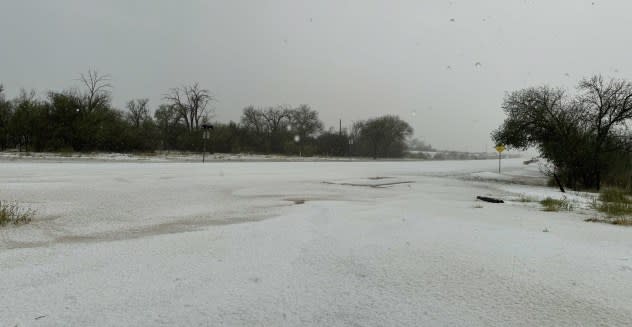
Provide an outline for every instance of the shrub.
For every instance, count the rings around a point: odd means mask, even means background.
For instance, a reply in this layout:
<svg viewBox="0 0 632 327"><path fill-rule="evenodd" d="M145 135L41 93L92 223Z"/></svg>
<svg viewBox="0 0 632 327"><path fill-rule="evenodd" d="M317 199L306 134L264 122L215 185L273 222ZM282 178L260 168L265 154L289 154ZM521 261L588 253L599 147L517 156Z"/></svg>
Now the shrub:
<svg viewBox="0 0 632 327"><path fill-rule="evenodd" d="M34 210L21 208L15 203L11 203L4 201L0 201L0 226L4 226L8 224L12 224L17 225L30 223L34 215Z"/></svg>
<svg viewBox="0 0 632 327"><path fill-rule="evenodd" d="M562 210L566 210L568 211L572 210L572 205L566 198L560 199L554 199L550 197L547 197L547 198L539 202L544 207L543 209L544 211L555 212Z"/></svg>

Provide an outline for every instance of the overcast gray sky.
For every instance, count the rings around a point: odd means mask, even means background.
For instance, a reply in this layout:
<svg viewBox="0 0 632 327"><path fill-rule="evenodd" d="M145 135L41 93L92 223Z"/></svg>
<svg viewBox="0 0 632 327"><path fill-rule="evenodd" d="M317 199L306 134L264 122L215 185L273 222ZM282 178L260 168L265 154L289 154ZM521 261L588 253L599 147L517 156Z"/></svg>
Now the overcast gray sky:
<svg viewBox="0 0 632 327"><path fill-rule="evenodd" d="M196 81L216 95L215 119L221 121L237 120L246 105L308 104L318 111L327 126L349 125L353 121L385 114L395 114L411 123L418 137L442 149L479 151L492 145L488 135L504 118L500 106L505 91L542 84L572 88L581 77L599 73L609 76L628 77L632 74L631 20L632 0L510 0L320 1L280 0L276 1L128 0L0 0L0 83L4 84L9 96L16 95L20 88L33 88L41 93L77 86L77 76L91 68L112 76L114 103L119 109L131 98L147 97L154 109L169 88Z"/></svg>

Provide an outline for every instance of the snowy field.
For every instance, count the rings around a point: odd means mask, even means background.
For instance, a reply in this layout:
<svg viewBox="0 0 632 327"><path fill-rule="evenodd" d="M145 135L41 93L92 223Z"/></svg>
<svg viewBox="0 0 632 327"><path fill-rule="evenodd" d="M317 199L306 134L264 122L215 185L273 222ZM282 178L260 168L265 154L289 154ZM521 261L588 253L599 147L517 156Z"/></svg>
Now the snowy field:
<svg viewBox="0 0 632 327"><path fill-rule="evenodd" d="M186 162L113 162L69 160L60 164L51 160L1 160L0 165L0 199L18 201L37 210L37 218L28 226L0 228L0 326L632 326L632 228L583 222L594 214L585 204L592 200L589 194L576 193L567 195L579 208L573 212L543 213L537 203L519 202L520 198L562 197L555 189L545 187L536 166L524 166L521 160L505 160L503 175L496 174L497 161L391 162L214 162L205 164ZM504 205L476 202L476 195L490 195L508 200Z"/></svg>

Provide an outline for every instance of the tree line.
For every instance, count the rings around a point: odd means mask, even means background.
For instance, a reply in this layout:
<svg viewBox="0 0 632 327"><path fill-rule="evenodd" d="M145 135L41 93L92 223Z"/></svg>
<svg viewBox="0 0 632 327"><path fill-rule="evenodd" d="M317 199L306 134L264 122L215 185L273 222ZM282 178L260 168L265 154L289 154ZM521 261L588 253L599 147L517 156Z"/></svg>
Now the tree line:
<svg viewBox="0 0 632 327"><path fill-rule="evenodd" d="M0 150L15 149L22 151L81 151L147 152L160 150L201 151L204 145L202 125L210 123L213 127L207 146L211 152L301 155L356 156L379 158L402 157L406 148L406 141L413 133L411 126L396 116L390 115L354 122L351 128L325 128L317 112L308 105L261 107L249 106L243 109L240 121L224 123L210 121L211 114L210 103L215 100L209 91L196 83L168 90L155 110L150 109L149 99L143 98L133 99L127 102L125 110L119 110L112 105L111 83L108 75L102 75L94 70L80 76L81 88L48 92L44 98L38 98L35 92L22 90L18 96L12 99L7 99L0 84Z"/></svg>
<svg viewBox="0 0 632 327"><path fill-rule="evenodd" d="M520 149L536 147L540 153L550 164L549 173L560 185L572 188L598 189L604 185L632 188L632 135L629 128L632 121L632 82L618 78L607 79L601 76L594 76L580 81L573 95L562 89L545 86L528 88L512 92L506 95L503 104L503 109L507 116L503 124L491 136L497 142Z"/></svg>

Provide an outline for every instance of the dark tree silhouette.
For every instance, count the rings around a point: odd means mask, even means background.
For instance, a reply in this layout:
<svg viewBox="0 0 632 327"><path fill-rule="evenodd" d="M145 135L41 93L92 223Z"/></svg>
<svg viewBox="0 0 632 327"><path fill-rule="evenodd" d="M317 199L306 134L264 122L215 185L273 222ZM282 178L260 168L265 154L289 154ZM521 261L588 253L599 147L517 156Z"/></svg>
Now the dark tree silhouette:
<svg viewBox="0 0 632 327"><path fill-rule="evenodd" d="M171 89L168 94L164 97L169 103L179 114L185 123L187 129L191 131L199 128L201 123L208 118L209 113L207 107L208 103L213 100L213 98L207 89L202 89L197 82L192 85Z"/></svg>

